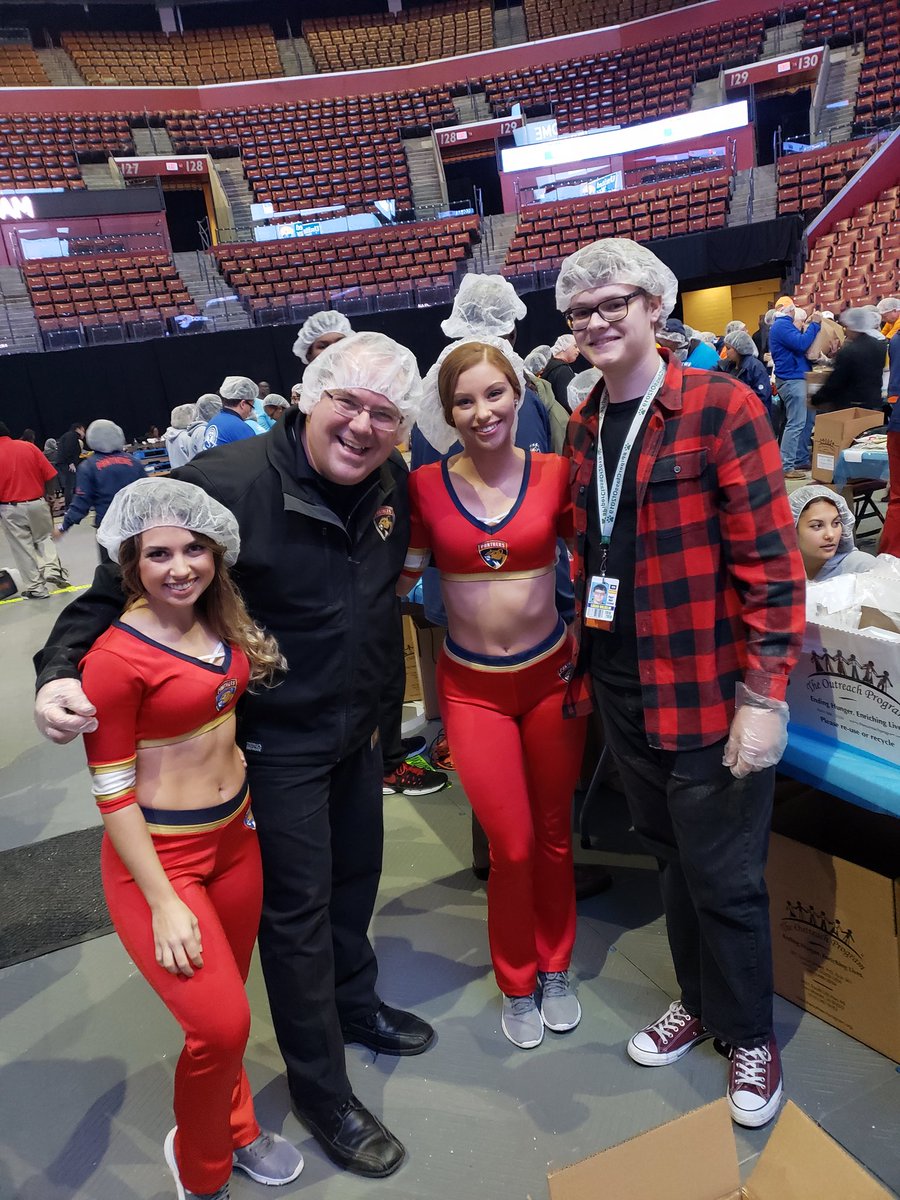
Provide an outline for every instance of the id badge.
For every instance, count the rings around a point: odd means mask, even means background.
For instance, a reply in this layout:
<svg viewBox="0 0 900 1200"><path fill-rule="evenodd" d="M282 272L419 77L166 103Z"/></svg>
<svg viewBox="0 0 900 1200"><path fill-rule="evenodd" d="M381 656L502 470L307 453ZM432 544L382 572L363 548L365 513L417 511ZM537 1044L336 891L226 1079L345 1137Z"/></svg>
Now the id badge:
<svg viewBox="0 0 900 1200"><path fill-rule="evenodd" d="M619 585L618 579L603 575L595 575L589 580L584 617L585 625L593 629L610 631L614 621Z"/></svg>

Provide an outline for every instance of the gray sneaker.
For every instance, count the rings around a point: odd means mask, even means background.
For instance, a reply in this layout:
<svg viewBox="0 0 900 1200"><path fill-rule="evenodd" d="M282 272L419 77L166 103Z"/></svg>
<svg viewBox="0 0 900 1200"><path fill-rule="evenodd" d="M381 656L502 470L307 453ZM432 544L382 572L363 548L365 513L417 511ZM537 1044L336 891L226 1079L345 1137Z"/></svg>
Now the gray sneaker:
<svg viewBox="0 0 900 1200"><path fill-rule="evenodd" d="M507 1039L520 1048L534 1048L540 1044L544 1035L544 1026L533 995L521 996L511 996L504 994L502 998L502 1009L501 1024L502 1030Z"/></svg>
<svg viewBox="0 0 900 1200"><path fill-rule="evenodd" d="M286 1184L297 1178L303 1169L304 1163L301 1153L287 1140L277 1134L262 1131L256 1139L248 1145L235 1151L233 1157L233 1167L244 1172L256 1182L273 1186Z"/></svg>
<svg viewBox="0 0 900 1200"><path fill-rule="evenodd" d="M538 978L542 993L540 1014L544 1025L553 1032L564 1032L575 1028L580 1022L582 1015L580 1003L572 991L567 970L556 972L538 972Z"/></svg>
<svg viewBox="0 0 900 1200"><path fill-rule="evenodd" d="M230 1192L228 1180L218 1189L211 1193L194 1193L187 1190L182 1184L174 1150L174 1144L177 1126L167 1134L164 1144L164 1155L175 1182L177 1200L230 1200Z"/></svg>

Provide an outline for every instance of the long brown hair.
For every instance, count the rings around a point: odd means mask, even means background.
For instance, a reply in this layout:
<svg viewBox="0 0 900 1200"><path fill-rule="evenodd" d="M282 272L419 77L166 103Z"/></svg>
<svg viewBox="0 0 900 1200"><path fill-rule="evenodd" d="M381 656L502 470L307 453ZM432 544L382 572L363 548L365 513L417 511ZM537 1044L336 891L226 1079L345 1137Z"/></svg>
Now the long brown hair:
<svg viewBox="0 0 900 1200"><path fill-rule="evenodd" d="M278 673L285 670L287 665L275 639L254 622L232 580L224 558L224 547L205 535L191 531L197 542L211 551L215 567L213 579L196 602L196 611L215 636L224 643L236 644L247 656L250 667L250 682L272 687ZM141 534L123 540L119 550L119 560L123 585L129 606L146 595L140 577Z"/></svg>
<svg viewBox="0 0 900 1200"><path fill-rule="evenodd" d="M502 351L495 346L486 343L470 342L458 347L449 354L442 364L438 376L438 390L444 415L448 425L453 425L452 414L455 393L460 376L466 371L482 362L486 362L501 372L510 384L517 397L520 398L520 384L512 365Z"/></svg>

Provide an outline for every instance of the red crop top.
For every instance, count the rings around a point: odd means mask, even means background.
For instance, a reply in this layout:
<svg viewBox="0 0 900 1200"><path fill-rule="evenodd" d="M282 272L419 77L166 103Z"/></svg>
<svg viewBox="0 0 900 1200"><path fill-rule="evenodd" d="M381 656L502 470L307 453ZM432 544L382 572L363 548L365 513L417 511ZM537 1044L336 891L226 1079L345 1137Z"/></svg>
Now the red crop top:
<svg viewBox="0 0 900 1200"><path fill-rule="evenodd" d="M411 519L410 547L402 573L408 578L417 578L428 562L429 554L444 579L456 581L479 580L496 577L523 578L540 575L555 569L558 538L571 539L574 535L574 521L569 479L569 461L555 455L527 452L520 492L510 512L496 524L484 523L465 509L453 488L446 459L419 468L409 476Z"/></svg>
<svg viewBox="0 0 900 1200"><path fill-rule="evenodd" d="M139 748L162 746L192 739L228 720L249 682L249 664L244 651L226 644L224 661L216 666L174 651L117 620L94 644L80 664L84 691L97 710L98 730L83 736L94 794L101 811L110 813L135 802L136 758Z"/></svg>

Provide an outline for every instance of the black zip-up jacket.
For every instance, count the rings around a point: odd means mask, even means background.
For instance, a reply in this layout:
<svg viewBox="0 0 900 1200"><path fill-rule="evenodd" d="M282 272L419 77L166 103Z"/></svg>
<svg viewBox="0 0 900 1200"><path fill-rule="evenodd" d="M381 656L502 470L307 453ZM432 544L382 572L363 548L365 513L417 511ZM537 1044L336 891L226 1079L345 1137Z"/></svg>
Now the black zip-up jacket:
<svg viewBox="0 0 900 1200"><path fill-rule="evenodd" d="M239 739L248 752L300 763L332 763L352 752L372 736L378 724L380 695L395 646L395 588L409 541L407 469L396 451L376 472L345 523L328 506L298 439L304 416L293 411L265 435L215 448L172 474L201 487L235 513L240 528L241 552L232 573L253 618L277 639L290 668L279 686L246 695L239 713ZM116 565L99 566L91 588L67 607L57 621L44 649L35 656L38 687L58 677L78 677L78 664L85 651L122 611L123 597Z"/></svg>

